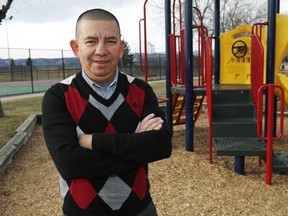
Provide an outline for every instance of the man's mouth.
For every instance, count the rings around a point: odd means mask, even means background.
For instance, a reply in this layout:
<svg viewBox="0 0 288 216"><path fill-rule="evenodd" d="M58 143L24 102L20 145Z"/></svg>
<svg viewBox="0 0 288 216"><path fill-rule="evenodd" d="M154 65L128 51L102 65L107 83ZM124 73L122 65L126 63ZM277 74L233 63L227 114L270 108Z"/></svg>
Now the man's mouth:
<svg viewBox="0 0 288 216"><path fill-rule="evenodd" d="M99 65L104 65L108 63L110 61L106 60L94 60L94 64L95 63Z"/></svg>

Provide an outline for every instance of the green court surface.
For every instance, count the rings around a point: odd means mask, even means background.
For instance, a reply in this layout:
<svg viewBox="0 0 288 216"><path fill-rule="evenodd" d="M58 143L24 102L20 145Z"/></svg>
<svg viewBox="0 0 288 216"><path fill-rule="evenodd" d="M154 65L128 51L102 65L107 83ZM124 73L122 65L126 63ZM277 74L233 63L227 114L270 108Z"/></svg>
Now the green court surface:
<svg viewBox="0 0 288 216"><path fill-rule="evenodd" d="M34 86L32 91L32 87L30 86L0 86L0 97L10 96L13 95L26 94L40 92L45 92L50 86L46 85L48 86Z"/></svg>
<svg viewBox="0 0 288 216"><path fill-rule="evenodd" d="M40 81L34 81L33 84L29 81L25 81L5 82L0 82L0 98L3 97L18 95L25 94L30 94L35 93L44 92L52 85L60 81L56 80L42 80Z"/></svg>

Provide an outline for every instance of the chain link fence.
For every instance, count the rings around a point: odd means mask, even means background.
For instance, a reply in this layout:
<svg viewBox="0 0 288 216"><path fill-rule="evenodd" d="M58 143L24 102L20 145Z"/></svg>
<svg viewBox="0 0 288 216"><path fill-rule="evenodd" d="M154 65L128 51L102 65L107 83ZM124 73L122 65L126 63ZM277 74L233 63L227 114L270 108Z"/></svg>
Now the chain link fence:
<svg viewBox="0 0 288 216"><path fill-rule="evenodd" d="M71 50L31 49L0 48L0 96L9 95L9 91L2 89L12 84L14 91L18 85L26 85L28 90L21 93L32 93L46 90L49 86L42 88L36 88L40 85L43 85L43 81L54 81L56 82L64 79L80 71L81 67L79 60L75 58ZM165 54L158 53L148 54L148 80L156 80L165 79ZM140 70L145 66L140 67L139 62L141 62L140 55L136 53L134 56L134 63L132 67L119 67L120 70L130 75L144 79L144 72ZM17 94L20 92L14 92L13 90L12 94Z"/></svg>

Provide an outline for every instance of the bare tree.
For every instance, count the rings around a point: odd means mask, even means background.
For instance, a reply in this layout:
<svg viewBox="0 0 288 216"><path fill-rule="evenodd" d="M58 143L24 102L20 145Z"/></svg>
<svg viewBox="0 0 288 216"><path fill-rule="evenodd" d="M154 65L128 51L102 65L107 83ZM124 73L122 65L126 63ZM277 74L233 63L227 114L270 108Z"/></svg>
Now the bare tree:
<svg viewBox="0 0 288 216"><path fill-rule="evenodd" d="M2 5L2 8L0 10L0 25L2 21L2 19L5 19L6 15L6 14L8 11L13 1L14 0L7 0L6 3L6 5Z"/></svg>
<svg viewBox="0 0 288 216"><path fill-rule="evenodd" d="M244 24L252 24L256 22L263 21L267 18L267 0L253 0L255 1L247 0L220 0L220 30L222 33L236 28L238 26ZM203 18L203 23L209 30L213 31L214 27L214 0L193 0L193 7L198 9L193 11L193 24L198 26L200 22L198 12L200 11L201 15ZM176 31L179 31L179 24L180 22L178 13L179 7L179 1L176 0L175 3L176 18L177 22ZM163 1L152 0L152 6L159 10L163 10ZM185 12L184 1L182 0L182 23L184 23L184 14ZM171 1L173 5L174 1ZM159 20L159 16L157 19ZM164 17L162 20L164 21Z"/></svg>
<svg viewBox="0 0 288 216"><path fill-rule="evenodd" d="M260 22L264 21L267 17L267 1L265 0L256 0L252 1L248 0L223 0L221 1L220 10L220 30L222 33L234 29L238 26L242 25L243 24L252 24L256 22Z"/></svg>
<svg viewBox="0 0 288 216"><path fill-rule="evenodd" d="M2 8L0 10L0 25L2 21L2 19L5 19L6 15L6 14L8 11L13 1L14 0L7 0L5 5L2 5ZM4 117L4 115L5 117L4 112L3 108L2 103L0 98L0 117Z"/></svg>

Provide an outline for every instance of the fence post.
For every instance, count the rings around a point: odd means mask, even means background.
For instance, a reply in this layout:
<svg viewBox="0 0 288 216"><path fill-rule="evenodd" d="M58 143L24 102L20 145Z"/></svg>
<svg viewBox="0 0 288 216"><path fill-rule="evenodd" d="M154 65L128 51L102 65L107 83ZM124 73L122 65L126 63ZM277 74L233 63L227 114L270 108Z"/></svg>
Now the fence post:
<svg viewBox="0 0 288 216"><path fill-rule="evenodd" d="M64 57L63 50L61 50L62 58L62 67L63 75L63 79L65 79L65 68Z"/></svg>
<svg viewBox="0 0 288 216"><path fill-rule="evenodd" d="M34 89L33 76L32 62L31 57L31 52L29 48L29 56L28 60L29 58L30 71L31 83L32 93L34 93Z"/></svg>

